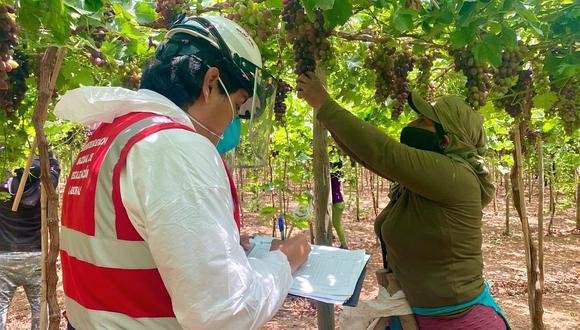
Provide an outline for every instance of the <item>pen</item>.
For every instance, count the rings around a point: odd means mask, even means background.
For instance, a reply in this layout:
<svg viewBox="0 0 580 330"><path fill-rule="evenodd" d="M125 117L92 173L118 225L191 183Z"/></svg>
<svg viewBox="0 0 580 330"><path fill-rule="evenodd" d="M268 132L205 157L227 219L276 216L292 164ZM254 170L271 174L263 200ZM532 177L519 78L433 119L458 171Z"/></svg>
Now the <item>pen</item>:
<svg viewBox="0 0 580 330"><path fill-rule="evenodd" d="M281 238L281 240L283 240L285 239L284 232L284 221L283 217L280 216L278 219L278 224L280 232Z"/></svg>

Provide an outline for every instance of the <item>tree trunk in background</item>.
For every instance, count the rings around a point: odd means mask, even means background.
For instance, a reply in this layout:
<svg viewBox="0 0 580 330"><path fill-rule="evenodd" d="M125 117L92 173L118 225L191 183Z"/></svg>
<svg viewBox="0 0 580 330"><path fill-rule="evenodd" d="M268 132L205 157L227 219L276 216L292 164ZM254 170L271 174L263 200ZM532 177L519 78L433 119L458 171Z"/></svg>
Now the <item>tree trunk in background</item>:
<svg viewBox="0 0 580 330"><path fill-rule="evenodd" d="M554 162L554 157L552 154L551 160L550 173L549 177L550 195L549 197L550 199L549 203L550 219L548 226L548 234L550 237L553 233L552 232L553 221L555 213L555 203L554 188L555 182L554 177L555 179Z"/></svg>
<svg viewBox="0 0 580 330"><path fill-rule="evenodd" d="M510 184L509 173L506 173L504 176L505 201L505 208L506 206L505 215L505 228L504 235L509 236L510 236L510 227L509 223L510 217Z"/></svg>
<svg viewBox="0 0 580 330"><path fill-rule="evenodd" d="M530 314L532 321L532 329L537 330L544 329L543 319L542 294L539 283L537 255L537 249L531 237L526 206L523 168L522 164L523 160L521 141L521 123L514 125L514 143L515 147L514 158L515 165L512 169L512 186L514 205L519 215L521 221L524 241L528 282L528 299Z"/></svg>
<svg viewBox="0 0 580 330"><path fill-rule="evenodd" d="M492 168L492 176L494 185L497 189L497 178L495 166L493 167ZM497 214L497 193L495 193L493 199L493 204L494 214Z"/></svg>
<svg viewBox="0 0 580 330"><path fill-rule="evenodd" d="M355 179L356 189L356 217L357 221L360 221L360 197L359 172L359 168L358 164L355 164L355 171L356 175Z"/></svg>
<svg viewBox="0 0 580 330"><path fill-rule="evenodd" d="M276 207L275 203L275 199L274 194L275 189L273 189L273 181L274 183L273 174L272 157L268 157L268 173L270 188L270 194L272 207L274 208ZM281 203L280 204L280 211L282 211L283 207Z"/></svg>
<svg viewBox="0 0 580 330"><path fill-rule="evenodd" d="M243 203L244 201L244 182L243 169L241 168L240 167L238 173L239 171L240 191L240 202Z"/></svg>
<svg viewBox="0 0 580 330"><path fill-rule="evenodd" d="M239 190L238 194L240 199L240 208L239 206L240 212L240 217L241 225L245 224L244 223L244 211L243 207L244 201L244 181L243 170L240 166L238 169Z"/></svg>
<svg viewBox="0 0 580 330"><path fill-rule="evenodd" d="M369 172L369 185L372 198L372 204L375 216L375 218L378 214L377 208L376 205L376 199L374 189L374 174L371 172Z"/></svg>
<svg viewBox="0 0 580 330"><path fill-rule="evenodd" d="M286 221L288 211L289 203L289 199L286 192L286 189L291 189L291 184L288 180L288 165L290 154L288 149L286 155L284 159L284 172L283 177L284 187L281 188L282 200L283 216ZM284 128L286 139L287 145L286 143L286 148L290 149L290 140L287 127L285 122L284 124ZM299 190L300 194L302 193L302 190Z"/></svg>
<svg viewBox="0 0 580 330"><path fill-rule="evenodd" d="M330 200L330 177L329 160L327 146L327 131L319 121L315 119L313 130L313 163L314 185L314 207L316 223L316 233L315 237L317 245L331 245L331 239L328 235L331 224L331 212L332 212ZM318 329L323 330L330 330L335 328L334 313L334 305L320 302L317 302L317 307ZM325 84L326 81L324 72L318 69L317 74ZM313 110L313 118L316 118L316 110Z"/></svg>
<svg viewBox="0 0 580 330"><path fill-rule="evenodd" d="M539 295L542 296L544 289L544 257L543 250L544 240L544 228L543 223L544 219L543 215L544 211L544 195L545 191L544 186L544 169L543 146L543 141L540 135L538 139L537 151L538 161L538 173L537 177L538 187L538 252L538 263L539 273L540 289L541 291Z"/></svg>
<svg viewBox="0 0 580 330"><path fill-rule="evenodd" d="M576 169L576 229L580 231L580 167L579 165Z"/></svg>
<svg viewBox="0 0 580 330"><path fill-rule="evenodd" d="M378 213L380 197L380 193L381 189L380 190L381 182L381 178L378 174L376 177L376 202L375 207L377 210Z"/></svg>
<svg viewBox="0 0 580 330"><path fill-rule="evenodd" d="M529 192L528 199L528 203L532 204L532 196L534 196L534 179L532 173L534 173L534 171L530 170L530 175L528 175L528 194Z"/></svg>

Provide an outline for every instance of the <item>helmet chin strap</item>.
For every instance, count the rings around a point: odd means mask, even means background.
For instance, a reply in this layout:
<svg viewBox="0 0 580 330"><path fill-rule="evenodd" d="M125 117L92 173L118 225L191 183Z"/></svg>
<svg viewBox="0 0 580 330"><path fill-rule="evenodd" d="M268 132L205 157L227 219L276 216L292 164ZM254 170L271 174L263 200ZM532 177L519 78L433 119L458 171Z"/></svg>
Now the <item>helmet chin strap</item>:
<svg viewBox="0 0 580 330"><path fill-rule="evenodd" d="M190 120L200 126L212 135L218 139L216 143L223 139L223 132L221 135L216 133L191 115L187 112L185 112L186 114L190 119ZM232 101L230 97L226 87L222 80L218 76L218 80L225 92L229 102L232 113L232 118L230 122L235 118L235 113Z"/></svg>

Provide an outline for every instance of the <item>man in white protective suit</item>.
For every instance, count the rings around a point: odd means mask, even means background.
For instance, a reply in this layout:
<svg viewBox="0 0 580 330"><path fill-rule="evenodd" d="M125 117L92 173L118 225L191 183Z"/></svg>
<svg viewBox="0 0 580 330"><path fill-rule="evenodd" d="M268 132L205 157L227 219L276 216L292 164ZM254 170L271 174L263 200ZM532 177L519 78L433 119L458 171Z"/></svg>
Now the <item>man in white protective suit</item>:
<svg viewBox="0 0 580 330"><path fill-rule="evenodd" d="M240 119L246 119L252 137L268 135L269 130L261 135L251 130L266 127L258 122L271 119L270 99L275 96L274 79L265 72L258 48L248 33L235 23L219 16L191 17L180 15L155 53L155 57L143 72L140 91L109 87L84 87L67 92L57 105L55 112L60 118L83 124L94 130L72 167L64 193L62 212L61 253L68 329L256 329L273 317L283 302L291 285L293 272L307 259L310 247L305 237L296 237L273 245L273 250L262 258L248 258L240 242L240 216L236 190L230 174L220 155L234 148L240 140Z"/></svg>

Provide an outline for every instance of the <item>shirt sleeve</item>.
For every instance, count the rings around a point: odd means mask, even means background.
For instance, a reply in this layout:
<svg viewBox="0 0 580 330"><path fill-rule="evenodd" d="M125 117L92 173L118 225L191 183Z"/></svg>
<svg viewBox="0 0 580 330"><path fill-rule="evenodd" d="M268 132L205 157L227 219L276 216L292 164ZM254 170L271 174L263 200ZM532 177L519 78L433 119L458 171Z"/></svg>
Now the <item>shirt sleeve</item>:
<svg viewBox="0 0 580 330"><path fill-rule="evenodd" d="M280 251L271 252L261 259L247 258L241 245L238 231L233 216L233 205L229 183L221 158L211 143L200 135L182 130L165 130L152 135L134 145L128 155L126 167L121 176L121 189L122 199L132 223L148 244L164 283L171 297L174 312L179 323L185 329L256 329L273 317L284 301L292 282L291 270L286 256Z"/></svg>
<svg viewBox="0 0 580 330"><path fill-rule="evenodd" d="M384 132L360 119L344 109L334 101L329 99L318 112L317 117L324 124L343 151L367 168L384 177L398 182L411 191L431 200L443 203L455 202L470 194L465 194L468 184L462 181L463 176L458 174L465 172L453 160L443 155L409 147L387 136Z"/></svg>

